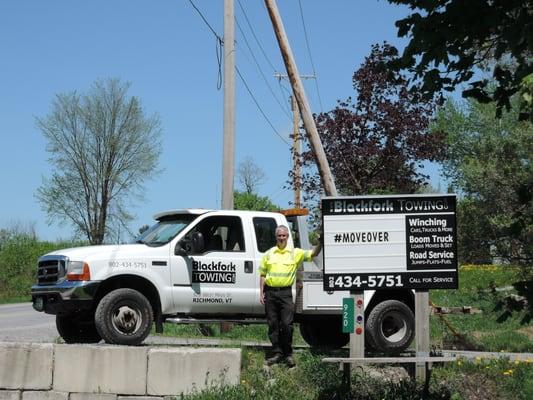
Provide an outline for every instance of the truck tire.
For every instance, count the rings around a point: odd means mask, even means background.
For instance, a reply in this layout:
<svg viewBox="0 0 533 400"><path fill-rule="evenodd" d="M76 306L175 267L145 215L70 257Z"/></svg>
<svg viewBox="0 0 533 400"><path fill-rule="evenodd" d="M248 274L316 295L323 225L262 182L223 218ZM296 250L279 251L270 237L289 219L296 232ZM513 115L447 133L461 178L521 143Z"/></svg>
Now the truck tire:
<svg viewBox="0 0 533 400"><path fill-rule="evenodd" d="M349 341L349 335L342 333L342 322L340 318L330 319L320 319L300 322L300 332L304 340L312 347L318 348L337 349L344 347Z"/></svg>
<svg viewBox="0 0 533 400"><path fill-rule="evenodd" d="M376 305L371 311L366 323L366 334L368 338L367 342L377 351L389 354L396 354L401 352L407 348L412 342L415 332L415 328L414 315L411 309L403 302L396 300L386 300Z"/></svg>
<svg viewBox="0 0 533 400"><path fill-rule="evenodd" d="M144 295L135 290L127 288L120 288L112 291L102 298L97 307L95 315L95 321L97 330L106 343L125 345L137 345L141 344L150 332L153 321L153 311L150 303Z"/></svg>
<svg viewBox="0 0 533 400"><path fill-rule="evenodd" d="M98 343L102 339L95 326L94 319L89 316L84 316L76 314L66 314L62 315L56 315L56 327L59 334L65 342L69 344L74 343Z"/></svg>

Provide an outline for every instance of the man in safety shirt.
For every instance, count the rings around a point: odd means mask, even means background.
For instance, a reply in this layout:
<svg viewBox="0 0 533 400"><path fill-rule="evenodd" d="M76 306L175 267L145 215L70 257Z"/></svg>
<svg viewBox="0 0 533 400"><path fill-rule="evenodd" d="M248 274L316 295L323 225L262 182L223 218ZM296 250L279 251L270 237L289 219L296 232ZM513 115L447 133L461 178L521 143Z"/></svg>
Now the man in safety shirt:
<svg viewBox="0 0 533 400"><path fill-rule="evenodd" d="M265 305L265 310L268 327L268 335L273 347L273 356L267 359L266 363L270 365L284 361L290 367L295 367L295 362L292 356L292 347L293 327L294 305L291 288L295 280L297 270L303 261L311 261L313 257L317 256L322 247L321 242L312 250L303 250L299 248L286 248L289 235L289 229L282 225L276 228L276 245L267 251L261 260L260 267L260 302Z"/></svg>

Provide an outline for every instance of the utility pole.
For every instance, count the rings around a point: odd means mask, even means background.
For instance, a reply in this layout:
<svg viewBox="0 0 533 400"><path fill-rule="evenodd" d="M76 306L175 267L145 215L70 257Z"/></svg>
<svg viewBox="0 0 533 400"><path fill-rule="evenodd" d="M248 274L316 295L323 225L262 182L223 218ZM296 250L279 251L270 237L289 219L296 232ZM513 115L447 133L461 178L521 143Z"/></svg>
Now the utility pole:
<svg viewBox="0 0 533 400"><path fill-rule="evenodd" d="M224 0L224 103L223 142L222 177L222 188L221 209L230 210L234 208L234 175L235 153L235 46L234 0ZM221 323L220 328L221 332L226 332L230 331L232 327L232 323Z"/></svg>
<svg viewBox="0 0 533 400"><path fill-rule="evenodd" d="M295 97L297 101L305 128L308 135L311 147L315 155L320 176L326 195L331 196L337 196L337 192L328 162L317 131L303 87L282 22L277 7L275 0L265 0L265 4L274 28L275 35L276 35Z"/></svg>
<svg viewBox="0 0 533 400"><path fill-rule="evenodd" d="M293 116L293 153L292 151L293 160L294 204L295 208L301 208L301 185L302 181L301 176L301 137L299 128L300 114L297 102L294 95L290 97ZM277 72L273 75L279 80L284 79L288 79L288 75L282 74ZM316 79L316 75L300 75L300 79Z"/></svg>
<svg viewBox="0 0 533 400"><path fill-rule="evenodd" d="M222 185L221 209L234 209L234 204L233 200L234 192L234 175L235 153L235 52L234 39L235 35L234 18L234 0L224 0L224 106L223 135Z"/></svg>
<svg viewBox="0 0 533 400"><path fill-rule="evenodd" d="M294 186L294 207L298 209L301 208L301 159L300 157L301 153L299 125L300 115L297 102L295 96L291 96L292 109L293 115L293 144Z"/></svg>

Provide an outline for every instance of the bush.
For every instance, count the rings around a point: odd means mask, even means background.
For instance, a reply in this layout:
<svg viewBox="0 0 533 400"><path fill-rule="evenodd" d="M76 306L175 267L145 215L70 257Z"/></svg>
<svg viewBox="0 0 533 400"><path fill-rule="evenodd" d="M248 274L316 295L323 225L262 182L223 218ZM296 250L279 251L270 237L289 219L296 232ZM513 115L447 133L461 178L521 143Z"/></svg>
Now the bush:
<svg viewBox="0 0 533 400"><path fill-rule="evenodd" d="M25 299L29 300L31 286L36 283L37 263L38 258L43 255L52 251L67 247L71 247L78 244L70 242L62 242L56 243L41 241L30 235L20 234L8 238L0 243L0 301L19 300Z"/></svg>

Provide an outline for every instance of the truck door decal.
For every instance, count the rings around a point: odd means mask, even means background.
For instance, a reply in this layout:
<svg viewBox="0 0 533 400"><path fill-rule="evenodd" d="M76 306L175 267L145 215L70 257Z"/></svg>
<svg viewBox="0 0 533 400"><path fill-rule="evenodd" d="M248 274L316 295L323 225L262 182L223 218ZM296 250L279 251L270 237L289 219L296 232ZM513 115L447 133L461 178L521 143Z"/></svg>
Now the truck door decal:
<svg viewBox="0 0 533 400"><path fill-rule="evenodd" d="M197 260L193 260L192 271L192 283L201 283L205 282L214 283L225 283L236 284L236 265L232 262L226 263L219 261L212 261L209 263L203 263Z"/></svg>

